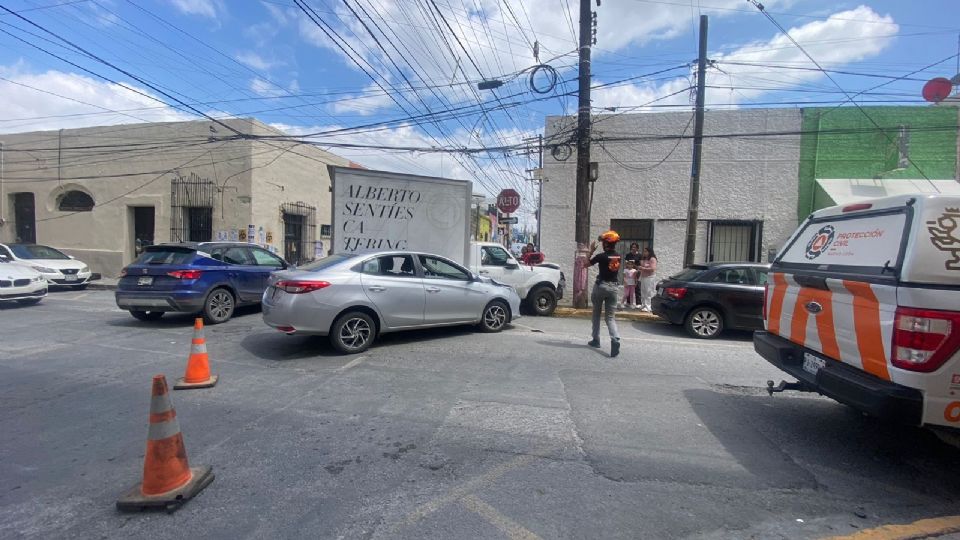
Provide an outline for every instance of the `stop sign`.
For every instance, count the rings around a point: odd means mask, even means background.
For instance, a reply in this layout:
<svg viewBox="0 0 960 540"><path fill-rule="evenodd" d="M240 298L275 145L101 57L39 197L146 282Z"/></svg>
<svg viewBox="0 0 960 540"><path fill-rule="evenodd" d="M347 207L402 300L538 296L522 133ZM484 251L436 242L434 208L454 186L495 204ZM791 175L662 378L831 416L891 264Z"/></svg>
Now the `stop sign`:
<svg viewBox="0 0 960 540"><path fill-rule="evenodd" d="M497 208L502 212L508 214L515 212L520 207L520 194L513 189L508 188L501 191L497 199Z"/></svg>

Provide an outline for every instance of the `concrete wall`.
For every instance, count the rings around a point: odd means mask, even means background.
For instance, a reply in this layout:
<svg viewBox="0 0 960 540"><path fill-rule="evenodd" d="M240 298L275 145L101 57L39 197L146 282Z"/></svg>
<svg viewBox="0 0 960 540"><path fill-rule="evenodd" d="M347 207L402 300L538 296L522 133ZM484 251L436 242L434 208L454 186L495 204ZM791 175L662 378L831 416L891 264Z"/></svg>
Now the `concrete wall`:
<svg viewBox="0 0 960 540"><path fill-rule="evenodd" d="M680 270L682 265L693 141L675 138L680 133L692 134L691 112L603 115L594 117L594 143L591 149L591 159L600 163L600 178L595 184L591 220L591 238L610 228L612 219L654 219L653 245L661 268L658 274L663 277ZM707 251L706 239L709 220L758 220L763 222L761 253L778 248L796 227L797 183L800 141L799 135L768 137L732 137L727 135L766 132L799 132L802 112L794 109L707 111L705 121L700 207L696 261L704 261ZM559 264L567 275L571 277L574 251L576 148L566 161L557 161L548 150L544 158L542 245L548 259ZM545 140L558 140L554 134L570 132L574 119L567 117L547 117Z"/></svg>
<svg viewBox="0 0 960 540"><path fill-rule="evenodd" d="M215 183L213 222L213 233L245 230L250 222L272 228L274 244L282 245L278 204L301 200L318 207L318 225L329 221L329 181L321 161L347 165L348 161L310 147L299 146L296 153L276 149L281 143L270 145L245 139L232 139L233 131L210 121L138 124L0 136L4 154L4 180L0 194L3 222L0 226L0 241L13 242L16 236L12 193L34 192L36 211L36 242L64 249L107 277L113 277L134 258L133 207L146 206L155 208L154 243L171 241L171 183L176 176L188 177L192 174ZM91 212L62 212L57 209L58 195L73 189L84 191L96 201ZM252 119L237 119L224 122L241 133L274 134L278 133ZM283 191L267 182L279 184Z"/></svg>

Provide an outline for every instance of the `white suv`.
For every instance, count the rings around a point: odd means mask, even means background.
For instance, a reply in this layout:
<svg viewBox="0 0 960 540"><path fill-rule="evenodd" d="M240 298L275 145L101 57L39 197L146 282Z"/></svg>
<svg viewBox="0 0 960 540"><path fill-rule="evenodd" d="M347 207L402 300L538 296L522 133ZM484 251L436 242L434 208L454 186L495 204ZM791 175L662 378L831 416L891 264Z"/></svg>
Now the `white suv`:
<svg viewBox="0 0 960 540"><path fill-rule="evenodd" d="M564 276L557 266L547 263L529 266L523 265L508 251L502 245L492 242L472 242L471 247L469 269L473 272L482 276L491 278L501 283L512 286L526 306L537 315L547 316L553 313L559 300L563 297L565 282Z"/></svg>

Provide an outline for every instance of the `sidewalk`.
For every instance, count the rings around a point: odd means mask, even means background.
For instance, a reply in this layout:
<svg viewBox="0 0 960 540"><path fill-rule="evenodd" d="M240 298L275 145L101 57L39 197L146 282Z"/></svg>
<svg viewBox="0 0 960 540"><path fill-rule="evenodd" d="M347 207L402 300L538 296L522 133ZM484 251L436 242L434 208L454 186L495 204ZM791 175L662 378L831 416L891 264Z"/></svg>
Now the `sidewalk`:
<svg viewBox="0 0 960 540"><path fill-rule="evenodd" d="M616 318L620 320L654 322L662 321L662 319L653 313L639 311L639 310L622 309L617 311ZM570 307L564 307L558 306L553 315L557 317L578 318L591 318L592 314L592 308L577 309Z"/></svg>

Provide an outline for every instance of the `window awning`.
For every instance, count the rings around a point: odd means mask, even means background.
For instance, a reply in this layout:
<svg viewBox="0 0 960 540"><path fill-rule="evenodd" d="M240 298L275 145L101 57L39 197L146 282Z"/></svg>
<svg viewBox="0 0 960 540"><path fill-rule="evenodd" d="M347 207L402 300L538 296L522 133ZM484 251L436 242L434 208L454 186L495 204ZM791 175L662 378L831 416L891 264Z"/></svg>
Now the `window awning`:
<svg viewBox="0 0 960 540"><path fill-rule="evenodd" d="M868 199L897 195L918 194L926 195L935 194L960 195L960 183L952 179L933 179L929 180L905 179L819 179L815 182L831 201L833 205L841 205ZM818 207L830 206L830 203L818 205Z"/></svg>

